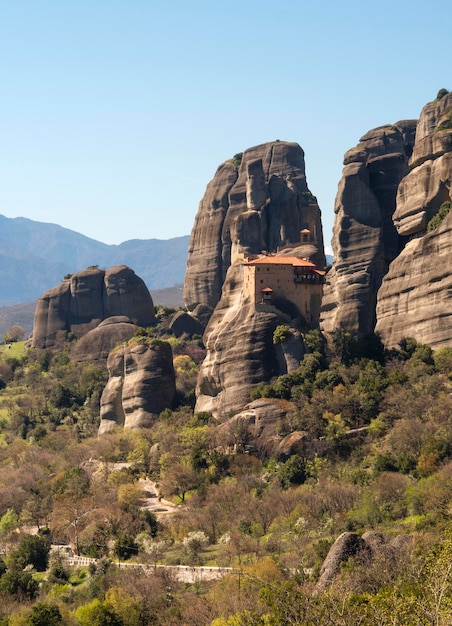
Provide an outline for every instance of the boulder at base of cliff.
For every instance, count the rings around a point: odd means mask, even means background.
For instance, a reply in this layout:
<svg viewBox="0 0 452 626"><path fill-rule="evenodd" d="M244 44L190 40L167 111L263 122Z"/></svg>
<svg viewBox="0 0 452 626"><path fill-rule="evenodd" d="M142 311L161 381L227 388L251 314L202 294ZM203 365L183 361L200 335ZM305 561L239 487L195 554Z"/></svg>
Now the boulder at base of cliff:
<svg viewBox="0 0 452 626"><path fill-rule="evenodd" d="M169 328L178 338L184 334L191 336L196 335L200 335L202 336L205 330L205 326L197 319L192 315L184 311L178 311L172 319Z"/></svg>

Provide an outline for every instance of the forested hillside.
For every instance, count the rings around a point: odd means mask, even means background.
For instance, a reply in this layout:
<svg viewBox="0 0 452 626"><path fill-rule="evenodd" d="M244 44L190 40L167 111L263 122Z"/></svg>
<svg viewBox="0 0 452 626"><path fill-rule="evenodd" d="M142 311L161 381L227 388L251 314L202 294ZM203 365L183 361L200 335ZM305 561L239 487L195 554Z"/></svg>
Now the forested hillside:
<svg viewBox="0 0 452 626"><path fill-rule="evenodd" d="M150 429L120 429L97 437L100 397L108 376L105 365L75 362L68 357L68 348L55 353L28 349L21 342L0 347L0 545L0 618L3 625L42 624L93 625L185 624L218 626L280 624L449 624L452 620L450 515L452 502L451 349L433 350L407 337L395 351L385 351L376 334L358 340L349 333L337 332L328 348L316 330L306 334L308 351L297 370L254 389L250 400L271 402L285 415L274 424L272 438L263 443L258 427L240 419L222 426L208 412L194 413L194 385L204 350L200 337L176 337L167 330L173 310L157 308L159 323L154 329L140 330L131 342L169 341L173 350L178 397L176 410L164 410ZM148 570L117 567L123 563L232 567L232 571L213 581L178 582L173 570ZM319 585L323 562L334 541L344 532L366 537L375 531L355 556L341 555L342 564L325 584ZM50 543L68 545L74 553L98 559L89 566L72 566L50 549ZM148 485L155 487L158 497L150 497ZM284 332L274 339L284 342Z"/></svg>

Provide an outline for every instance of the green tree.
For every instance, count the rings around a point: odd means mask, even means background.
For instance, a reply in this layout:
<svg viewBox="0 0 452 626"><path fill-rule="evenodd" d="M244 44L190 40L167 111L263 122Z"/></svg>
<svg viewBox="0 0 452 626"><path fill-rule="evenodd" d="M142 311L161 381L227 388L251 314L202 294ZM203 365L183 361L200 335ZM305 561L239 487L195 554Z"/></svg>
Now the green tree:
<svg viewBox="0 0 452 626"><path fill-rule="evenodd" d="M11 532L13 532L17 528L18 524L18 518L16 514L12 508L9 508L5 513L0 520L0 538L7 539Z"/></svg>
<svg viewBox="0 0 452 626"><path fill-rule="evenodd" d="M14 597L19 600L24 599L33 599L38 594L38 583L33 578L31 573L27 571L21 571L13 569L9 569L0 579L0 594L7 596Z"/></svg>
<svg viewBox="0 0 452 626"><path fill-rule="evenodd" d="M303 484L306 479L306 465L304 459L297 455L292 455L279 469L278 474L281 485L285 488L287 488L291 485L296 484Z"/></svg>
<svg viewBox="0 0 452 626"><path fill-rule="evenodd" d="M11 559L18 568L23 569L28 565L32 565L37 571L45 571L47 568L49 558L50 546L49 540L38 535L26 535L21 540L16 550L11 555Z"/></svg>
<svg viewBox="0 0 452 626"><path fill-rule="evenodd" d="M14 325L9 328L6 332L4 336L4 342L16 342L24 340L25 333L24 329L19 325Z"/></svg>
<svg viewBox="0 0 452 626"><path fill-rule="evenodd" d="M49 603L39 603L32 607L30 614L27 617L26 622L27 626L61 626L62 622L62 615L57 605Z"/></svg>
<svg viewBox="0 0 452 626"><path fill-rule="evenodd" d="M73 612L79 626L125 626L125 622L105 603L96 598L89 604L81 606Z"/></svg>
<svg viewBox="0 0 452 626"><path fill-rule="evenodd" d="M289 327L285 325L278 325L275 329L273 335L273 344L278 344L284 342L292 336L292 333Z"/></svg>

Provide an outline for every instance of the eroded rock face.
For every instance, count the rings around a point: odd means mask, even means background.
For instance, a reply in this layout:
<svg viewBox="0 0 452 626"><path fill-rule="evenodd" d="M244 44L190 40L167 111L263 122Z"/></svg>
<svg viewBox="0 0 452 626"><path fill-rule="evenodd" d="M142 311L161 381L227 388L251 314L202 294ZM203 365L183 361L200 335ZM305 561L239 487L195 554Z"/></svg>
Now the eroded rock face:
<svg viewBox="0 0 452 626"><path fill-rule="evenodd" d="M413 148L416 120L400 121L392 126L386 126L374 129L362 137L358 146L348 151L344 158L344 168L335 203L335 219L332 243L334 258L333 266L327 274L321 313L321 328L328 334L341 327L356 331L363 336L374 330L376 319L375 309L377 292L390 263L397 255L403 246L403 240L397 232L392 221L392 216L395 210L397 190L401 180L408 172L408 160Z"/></svg>
<svg viewBox="0 0 452 626"><path fill-rule="evenodd" d="M365 553L366 548L366 544L362 537L355 533L351 532L343 532L336 540L330 549L321 569L319 579L315 588L315 592L320 592L329 587L333 580L340 570L340 566L342 562L346 562L351 557L356 557L357 555Z"/></svg>
<svg viewBox="0 0 452 626"><path fill-rule="evenodd" d="M304 153L297 143L273 142L254 147L244 151L239 168L231 159L220 165L200 204L191 236L184 290L184 300L188 308L193 311L200 304L214 309L220 299L223 285L229 267L240 254L259 254L262 250L275 251L283 245L300 243L300 232L304 229L310 229L310 240L305 242L302 256L310 256L319 268L324 268L323 236L318 205L307 186L305 174Z"/></svg>
<svg viewBox="0 0 452 626"><path fill-rule="evenodd" d="M165 408L174 408L176 397L175 372L173 366L173 357L170 344L163 341L155 340L149 343L136 343L124 346L110 353L107 362L109 373L109 379L102 395L101 402L99 435L108 432L116 426L123 426L127 428L142 428L151 426Z"/></svg>
<svg viewBox="0 0 452 626"><path fill-rule="evenodd" d="M375 531L367 531L361 536L352 532L343 532L336 540L330 549L321 569L319 578L315 587L315 593L323 592L330 586L336 576L340 571L341 563L346 562L349 558L353 558L365 565L372 565L375 561L382 567L390 571L394 565L404 559L412 541L412 536L405 534L394 537L388 541L382 533Z"/></svg>
<svg viewBox="0 0 452 626"><path fill-rule="evenodd" d="M452 200L452 129L448 128L452 119L452 92L435 102L429 103L423 108L417 128L414 148L410 163L411 170L400 183L397 196L397 208L393 219L399 234L412 238L398 257L393 261L378 293L377 318L376 330L388 347L396 347L402 338L410 336L435 348L452 345L452 323L450 303L452 263L451 258L452 215L448 215L433 232L426 232L427 223L438 211L443 202Z"/></svg>
<svg viewBox="0 0 452 626"><path fill-rule="evenodd" d="M178 311L171 321L169 328L173 331L175 335L179 337L185 334L190 336L197 335L203 335L205 327L195 316L183 311Z"/></svg>
<svg viewBox="0 0 452 626"><path fill-rule="evenodd" d="M266 398L261 398L246 405L244 409L220 425L216 430L216 439L219 445L228 451L235 448L240 448L256 452L265 450L270 455L281 452L282 456L299 448L300 441L304 438L304 433L294 433L290 443L288 437L282 438L278 432L278 426L294 412L295 406L288 401Z"/></svg>
<svg viewBox="0 0 452 626"><path fill-rule="evenodd" d="M63 280L61 284L47 292L38 300L35 313L32 343L33 347L42 348L54 348L64 340L69 332L80 338L101 323L104 319L114 316L124 316L138 326L151 326L154 322L154 308L151 296L145 284L131 269L124 265L119 265L105 271L94 266Z"/></svg>
<svg viewBox="0 0 452 626"><path fill-rule="evenodd" d="M386 347L397 347L400 340L405 337L413 337L419 342L428 344L434 349L444 346L452 346L452 309L451 305L452 283L452 213L449 213L438 228L420 238L411 240L403 251L391 265L378 294L377 319L376 331L380 334Z"/></svg>
<svg viewBox="0 0 452 626"><path fill-rule="evenodd" d="M134 324L125 316L112 316L103 321L95 328L89 331L79 339L71 350L71 358L79 362L90 361L105 361L111 351L117 344L125 342L131 339L139 327Z"/></svg>
<svg viewBox="0 0 452 626"><path fill-rule="evenodd" d="M394 223L400 235L405 236L412 236L424 232L428 222L436 213L442 203L452 197L451 189L452 181L452 129L442 128L445 122L450 119L452 108L452 92L439 100L428 104L422 110L416 132L416 139L412 156L410 162L410 171L400 184L397 196L397 208L394 214Z"/></svg>
<svg viewBox="0 0 452 626"><path fill-rule="evenodd" d="M216 417L226 417L240 411L250 401L250 392L255 386L270 381L273 377L292 371L297 368L304 351L303 337L295 331L293 340L283 349L281 344L273 344L273 332L279 324L290 324L290 318L273 306L256 304L249 299L243 297L242 288L242 266L236 263L230 267L223 289L223 295L212 316L204 334L204 341L206 348L206 356L200 368L196 393L196 411L210 411Z"/></svg>

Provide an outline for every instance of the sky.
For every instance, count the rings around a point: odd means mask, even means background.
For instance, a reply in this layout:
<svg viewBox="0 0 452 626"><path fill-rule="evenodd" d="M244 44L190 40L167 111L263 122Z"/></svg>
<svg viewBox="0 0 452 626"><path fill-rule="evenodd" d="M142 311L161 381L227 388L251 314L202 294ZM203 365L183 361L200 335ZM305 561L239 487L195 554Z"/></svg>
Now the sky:
<svg viewBox="0 0 452 626"><path fill-rule="evenodd" d="M334 216L334 201L343 165L343 156L370 128L418 117L423 106L434 99L440 87L452 90L450 55L450 1L360 1L249 0L0 0L0 214L58 224L110 245L133 239L165 239L190 234L201 197L220 163L254 145L277 139L298 142L305 152L307 182L322 211L325 244L329 244Z"/></svg>

